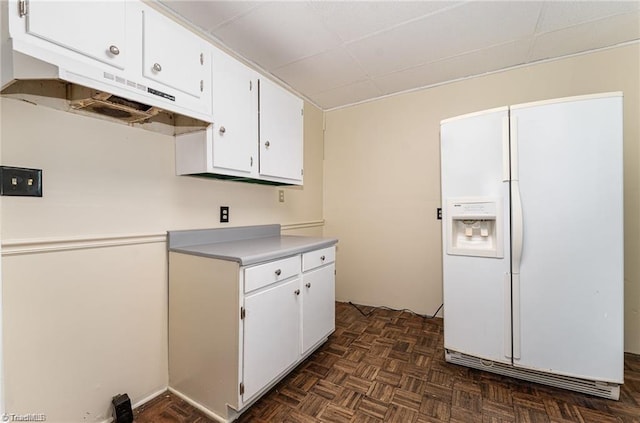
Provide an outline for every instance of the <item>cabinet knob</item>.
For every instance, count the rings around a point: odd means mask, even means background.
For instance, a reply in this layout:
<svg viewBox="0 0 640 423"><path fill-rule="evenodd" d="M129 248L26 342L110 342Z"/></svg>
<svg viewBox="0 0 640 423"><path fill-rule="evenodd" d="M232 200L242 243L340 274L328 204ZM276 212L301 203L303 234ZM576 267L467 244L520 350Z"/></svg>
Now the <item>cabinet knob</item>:
<svg viewBox="0 0 640 423"><path fill-rule="evenodd" d="M312 287L311 286L311 283L306 283L305 287L306 286L308 288Z"/></svg>
<svg viewBox="0 0 640 423"><path fill-rule="evenodd" d="M297 289L293 292L297 295L301 294L300 293L300 291L301 290Z"/></svg>
<svg viewBox="0 0 640 423"><path fill-rule="evenodd" d="M109 47L109 51L112 55L116 56L120 54L120 51L118 47L114 45L112 45Z"/></svg>
<svg viewBox="0 0 640 423"><path fill-rule="evenodd" d="M324 255L320 257L321 262L322 261L325 261L326 257Z"/></svg>
<svg viewBox="0 0 640 423"><path fill-rule="evenodd" d="M227 131L226 130L224 126L221 126L219 130L220 135L221 134L223 134Z"/></svg>
<svg viewBox="0 0 640 423"><path fill-rule="evenodd" d="M268 148L270 147L270 142L268 141L265 142L265 147Z"/></svg>
<svg viewBox="0 0 640 423"><path fill-rule="evenodd" d="M160 64L158 63L154 63L153 68L154 71L159 72L163 69L162 68Z"/></svg>
<svg viewBox="0 0 640 423"><path fill-rule="evenodd" d="M276 277L277 276L280 276L281 274L281 269L277 269L275 272Z"/></svg>

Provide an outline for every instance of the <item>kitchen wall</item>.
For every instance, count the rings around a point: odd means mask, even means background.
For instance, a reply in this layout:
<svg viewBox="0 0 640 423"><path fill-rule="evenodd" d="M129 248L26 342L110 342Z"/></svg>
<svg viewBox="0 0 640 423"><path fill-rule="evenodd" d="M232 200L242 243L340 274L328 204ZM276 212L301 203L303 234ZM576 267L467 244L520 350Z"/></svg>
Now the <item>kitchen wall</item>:
<svg viewBox="0 0 640 423"><path fill-rule="evenodd" d="M640 43L478 77L332 111L326 112L324 205L325 235L340 238L337 266L336 295L339 300L371 305L384 305L395 308L408 308L420 313L432 314L442 302L441 226L436 217L436 208L440 206L439 123L442 119L485 109L524 102L601 92L620 91L624 92L625 310L625 351L640 353L640 141Z"/></svg>
<svg viewBox="0 0 640 423"><path fill-rule="evenodd" d="M0 197L4 341L5 396L7 413L45 413L49 422L99 422L111 417L110 402L113 395L126 392L136 404L166 389L168 379L167 356L167 264L165 234L167 230L219 227L219 205L230 205L230 226L282 223L287 234L322 235L323 169L322 111L305 103L304 136L305 142L304 187L277 187L175 176L173 138L116 123L75 115L12 99L1 98L0 164L43 169L43 198ZM285 189L285 203L278 203L278 189Z"/></svg>

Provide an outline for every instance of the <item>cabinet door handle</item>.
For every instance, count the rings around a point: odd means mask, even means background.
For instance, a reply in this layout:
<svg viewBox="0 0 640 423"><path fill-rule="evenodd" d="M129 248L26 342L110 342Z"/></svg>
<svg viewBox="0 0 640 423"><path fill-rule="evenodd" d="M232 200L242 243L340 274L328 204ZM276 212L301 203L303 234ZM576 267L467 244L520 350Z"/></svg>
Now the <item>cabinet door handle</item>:
<svg viewBox="0 0 640 423"><path fill-rule="evenodd" d="M265 142L265 147L268 148L270 147L270 142L268 141Z"/></svg>
<svg viewBox="0 0 640 423"><path fill-rule="evenodd" d="M277 269L275 272L276 277L277 276L280 276L281 274L281 269Z"/></svg>
<svg viewBox="0 0 640 423"><path fill-rule="evenodd" d="M120 51L118 47L114 45L112 45L109 47L109 51L112 55L116 56L120 54Z"/></svg>
<svg viewBox="0 0 640 423"><path fill-rule="evenodd" d="M219 130L220 135L221 134L223 134L227 131L226 130L224 126L221 126Z"/></svg>
<svg viewBox="0 0 640 423"><path fill-rule="evenodd" d="M306 286L308 288L312 287L311 286L311 283L306 283L305 287Z"/></svg>
<svg viewBox="0 0 640 423"><path fill-rule="evenodd" d="M293 292L297 295L301 294L300 293L300 291L301 290L297 289Z"/></svg>
<svg viewBox="0 0 640 423"><path fill-rule="evenodd" d="M322 261L325 261L326 257L324 255L320 257L321 262Z"/></svg>
<svg viewBox="0 0 640 423"><path fill-rule="evenodd" d="M154 63L153 68L154 71L159 72L163 69L162 68L160 64L158 63Z"/></svg>

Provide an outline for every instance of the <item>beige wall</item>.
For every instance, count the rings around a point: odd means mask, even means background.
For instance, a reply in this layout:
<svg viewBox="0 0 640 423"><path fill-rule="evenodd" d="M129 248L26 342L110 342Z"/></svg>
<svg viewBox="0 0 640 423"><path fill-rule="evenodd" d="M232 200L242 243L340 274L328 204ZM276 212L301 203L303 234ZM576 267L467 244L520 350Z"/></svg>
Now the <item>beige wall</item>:
<svg viewBox="0 0 640 423"><path fill-rule="evenodd" d="M43 169L43 198L0 197L6 412L17 413L45 413L49 422L101 421L109 417L111 396L126 391L135 404L167 387L167 260L164 236L166 230L219 227L219 205L230 205L231 226L276 223L291 225L287 233L321 235L322 205L323 164L322 111L305 104L305 187L277 187L175 176L173 137L4 98L1 102L1 164ZM278 203L278 189L285 189L285 203Z"/></svg>
<svg viewBox="0 0 640 423"><path fill-rule="evenodd" d="M524 102L600 92L624 91L625 205L625 350L640 354L640 157L639 146L640 44L632 45L474 78L332 111L325 113L325 235L340 237L336 293L338 300L411 309L421 313L433 313L442 301L441 224L436 219L436 208L440 206L439 147L439 123L442 119L485 109Z"/></svg>

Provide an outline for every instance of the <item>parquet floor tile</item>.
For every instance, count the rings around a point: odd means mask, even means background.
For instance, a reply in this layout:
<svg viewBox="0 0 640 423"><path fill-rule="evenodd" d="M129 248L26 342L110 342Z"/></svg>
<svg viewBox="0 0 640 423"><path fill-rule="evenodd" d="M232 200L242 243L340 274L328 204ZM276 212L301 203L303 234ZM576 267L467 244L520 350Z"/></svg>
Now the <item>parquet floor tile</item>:
<svg viewBox="0 0 640 423"><path fill-rule="evenodd" d="M640 423L640 355L625 354L625 384L621 387L620 401L613 401L509 378L448 363L444 359L442 319L425 319L407 312L360 307L367 317L348 303L336 303L336 330L325 344L243 414L237 423L487 423ZM215 423L203 414L172 394L163 394L135 411L136 423Z"/></svg>

